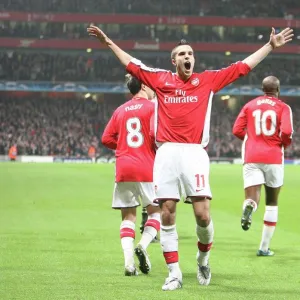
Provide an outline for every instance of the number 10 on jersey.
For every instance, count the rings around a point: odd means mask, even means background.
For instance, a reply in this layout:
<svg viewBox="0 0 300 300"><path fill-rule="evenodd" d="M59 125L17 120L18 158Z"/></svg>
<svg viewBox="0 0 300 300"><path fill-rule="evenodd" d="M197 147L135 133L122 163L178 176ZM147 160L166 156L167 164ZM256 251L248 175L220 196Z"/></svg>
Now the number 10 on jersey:
<svg viewBox="0 0 300 300"><path fill-rule="evenodd" d="M258 109L253 112L253 116L255 121L255 132L257 136L261 135L262 134L266 136L270 136L274 135L276 131L277 117L276 112L272 110L267 110L263 112L259 109ZM267 124L267 120L270 120L269 124Z"/></svg>

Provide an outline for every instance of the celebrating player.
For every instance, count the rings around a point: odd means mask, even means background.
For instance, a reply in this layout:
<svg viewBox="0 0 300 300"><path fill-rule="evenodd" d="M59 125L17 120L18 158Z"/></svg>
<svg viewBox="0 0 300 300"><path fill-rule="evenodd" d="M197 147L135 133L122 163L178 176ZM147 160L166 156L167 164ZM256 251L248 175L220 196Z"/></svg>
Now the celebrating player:
<svg viewBox="0 0 300 300"><path fill-rule="evenodd" d="M115 209L121 209L122 221L120 228L121 245L123 249L125 262L125 276L137 275L137 272L134 261L134 251L139 260L139 267L141 271L146 274L150 271L151 265L146 250L151 241L155 238L160 227L160 210L157 204L153 203L155 196L153 181L153 168L155 153L154 141L150 134L150 122L154 112L154 104L149 99L153 99L154 93L150 88L143 84L137 79L128 74L127 77L127 86L133 96L131 100L117 108L105 129L102 138L102 144L111 149L116 149L116 176L112 207ZM139 199L141 199L142 205L147 208L148 218L141 239L136 248L134 249L136 214L136 207L140 205Z"/></svg>
<svg viewBox="0 0 300 300"><path fill-rule="evenodd" d="M258 256L271 256L275 253L268 248L273 235L278 218L278 198L281 186L283 185L284 167L284 159L283 150L291 144L293 131L292 112L290 107L279 99L280 89L280 82L275 76L269 76L264 79L262 83L262 87L264 95L252 100L245 105L236 119L233 129L233 134L243 141L242 153L244 165L243 172L245 195L245 200L243 204L243 212L241 220L241 225L244 230L249 230L252 220L252 213L256 211L260 200L261 185L265 184L266 200L266 204L262 237L259 249L257 253Z"/></svg>
<svg viewBox="0 0 300 300"><path fill-rule="evenodd" d="M211 194L209 182L209 158L204 148L208 145L211 108L213 95L220 90L240 77L245 75L259 63L274 49L283 45L292 40L292 30L287 28L278 34L272 29L269 42L257 51L245 59L221 70L210 70L199 74L193 72L195 61L193 49L183 40L171 51L171 62L176 68L176 74L169 71L147 67L141 62L122 50L96 26L90 26L87 30L90 36L98 37L99 41L111 49L128 71L142 82L153 89L157 95L155 126L156 141L160 146L157 151L154 166L154 182L156 190L156 197L161 207L161 226L160 239L166 263L169 270L169 275L162 286L162 290L175 290L182 287L182 273L179 266L178 249L178 236L176 228L176 203L180 200L182 186L187 197L185 201L192 204L197 225L196 230L198 240L197 263L197 278L200 285L208 285L211 278L211 273L208 261L214 233L213 223L210 214L210 204Z"/></svg>

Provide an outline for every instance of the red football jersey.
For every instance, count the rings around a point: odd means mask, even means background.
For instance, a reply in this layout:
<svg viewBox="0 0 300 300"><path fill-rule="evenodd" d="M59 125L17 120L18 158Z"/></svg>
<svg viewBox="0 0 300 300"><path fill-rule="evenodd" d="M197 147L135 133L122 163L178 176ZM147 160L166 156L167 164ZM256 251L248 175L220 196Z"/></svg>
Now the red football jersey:
<svg viewBox="0 0 300 300"><path fill-rule="evenodd" d="M191 77L186 81L181 80L176 74L165 70L149 68L144 65L138 59L132 59L127 67L127 71L157 92L157 101L155 117L155 134L157 142L195 143L200 144L206 147L209 141L209 132L211 111L212 99L213 95L224 87L250 71L250 67L246 64L242 62L238 62L226 68L220 70L206 71L202 73L193 73Z"/></svg>
<svg viewBox="0 0 300 300"><path fill-rule="evenodd" d="M155 153L154 141L150 134L150 120L154 113L154 103L144 98L134 98L119 107L118 107L111 118L104 131L102 138L102 144L111 149L116 149L116 182L153 182L153 169Z"/></svg>
<svg viewBox="0 0 300 300"><path fill-rule="evenodd" d="M291 144L292 139L293 127L292 112L289 106L277 98L265 95L254 99L247 103L242 109L235 122L233 129L233 134L243 140L242 153L243 163L249 163L282 164L284 161L283 153L285 148Z"/></svg>

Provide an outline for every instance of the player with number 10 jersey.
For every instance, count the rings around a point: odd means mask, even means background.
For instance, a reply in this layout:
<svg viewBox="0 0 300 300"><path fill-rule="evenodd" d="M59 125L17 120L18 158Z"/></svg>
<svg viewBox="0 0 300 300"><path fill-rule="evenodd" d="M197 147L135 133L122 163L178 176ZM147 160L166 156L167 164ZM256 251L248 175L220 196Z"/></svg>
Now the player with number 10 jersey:
<svg viewBox="0 0 300 300"><path fill-rule="evenodd" d="M233 133L239 138L243 140L242 154L244 163L283 164L283 150L291 144L292 120L292 115L290 107L279 99L273 96L264 95L256 98L246 104L241 111L234 126ZM247 127L247 131L243 130Z"/></svg>
<svg viewBox="0 0 300 300"><path fill-rule="evenodd" d="M284 149L290 145L292 141L293 125L291 108L278 98L280 93L280 83L277 77L269 76L263 80L262 84L264 95L253 99L244 106L239 114L233 127L233 134L243 141L242 154L244 166L243 167L243 172L245 195L245 200L243 204L243 212L241 220L241 225L244 230L248 230L252 222L252 215L256 210L260 201L261 186L264 185L266 193L266 209L264 217L264 225L261 243L257 255L260 256L271 256L275 253L269 249L270 242L274 232L278 217L278 198L281 186L283 185L284 169Z"/></svg>

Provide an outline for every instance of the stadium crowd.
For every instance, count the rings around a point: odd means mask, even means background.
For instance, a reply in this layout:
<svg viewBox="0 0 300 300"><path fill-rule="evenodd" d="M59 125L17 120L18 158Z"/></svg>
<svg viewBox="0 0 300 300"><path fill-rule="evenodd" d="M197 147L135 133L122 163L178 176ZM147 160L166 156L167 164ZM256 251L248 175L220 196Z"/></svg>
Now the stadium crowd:
<svg viewBox="0 0 300 300"><path fill-rule="evenodd" d="M51 81L55 82L62 81L90 81L113 82L119 82L123 81L124 75L124 69L120 67L118 62L114 56L99 53L87 55L87 54L80 55L73 53L44 53L11 51L0 51L0 80L8 80L15 81L20 80L43 81ZM282 85L299 85L300 79L300 60L295 57L284 58L280 57L268 58L252 72L247 77L239 79L237 84L261 84L261 78L273 74L280 78ZM200 72L207 69L217 69L225 67L238 60L225 55L210 55L200 53L196 59L195 71ZM146 65L157 67L164 69L172 69L172 67L169 55L155 55L139 54L135 56L143 61Z"/></svg>
<svg viewBox="0 0 300 300"><path fill-rule="evenodd" d="M106 0L96 1L88 0L84 1L76 0L52 0L48 1L30 0L2 0L0 4L0 9L10 11L16 10L25 11L63 12L96 13L129 13L163 15L161 14L172 15L170 14L185 15L212 16L245 17L292 17L294 14L299 15L299 11L294 9L300 6L298 0L287 0L283 1L267 0L263 1L255 0L250 1L228 0L173 0L171 6L160 0L125 0L121 1L115 0Z"/></svg>
<svg viewBox="0 0 300 300"><path fill-rule="evenodd" d="M0 154L7 154L8 149L12 144L17 144L18 154L33 155L52 155L75 156L82 156L87 155L89 147L93 144L99 151L99 135L111 111L103 111L102 105L92 101L51 99L39 97L33 98L10 98L0 99Z"/></svg>
<svg viewBox="0 0 300 300"><path fill-rule="evenodd" d="M102 24L101 27L111 38L121 40L160 41L166 42L171 41L176 42L182 38L186 38L190 41L197 42L225 42L260 43L268 38L271 29L267 27L243 27L203 26L193 26L189 25L165 26L158 24L147 25L125 24L120 25L116 24ZM79 23L60 23L22 22L4 21L0 23L0 37L32 38L39 39L46 39L50 38L61 39L87 39L86 29L89 24ZM295 39L294 43L300 43L300 39Z"/></svg>
<svg viewBox="0 0 300 300"><path fill-rule="evenodd" d="M95 146L97 156L102 155L114 155L108 150L103 148L100 142L100 137L106 124L115 108L126 100L124 95L106 95L104 101L96 102L91 100L73 99L64 99L46 98L38 94L35 96L19 98L3 96L0 96L0 154L7 154L10 146L17 143L18 154L33 155L73 156L80 157L84 157L88 155L88 150L91 145ZM211 129L211 136L208 151L211 157L240 157L241 153L241 142L233 136L231 132L233 124L239 109L231 110L224 101L215 101L212 108ZM286 152L286 156L291 158L300 157L300 119L295 117L294 122L295 131L293 144ZM292 104L294 116L300 115L300 105Z"/></svg>

